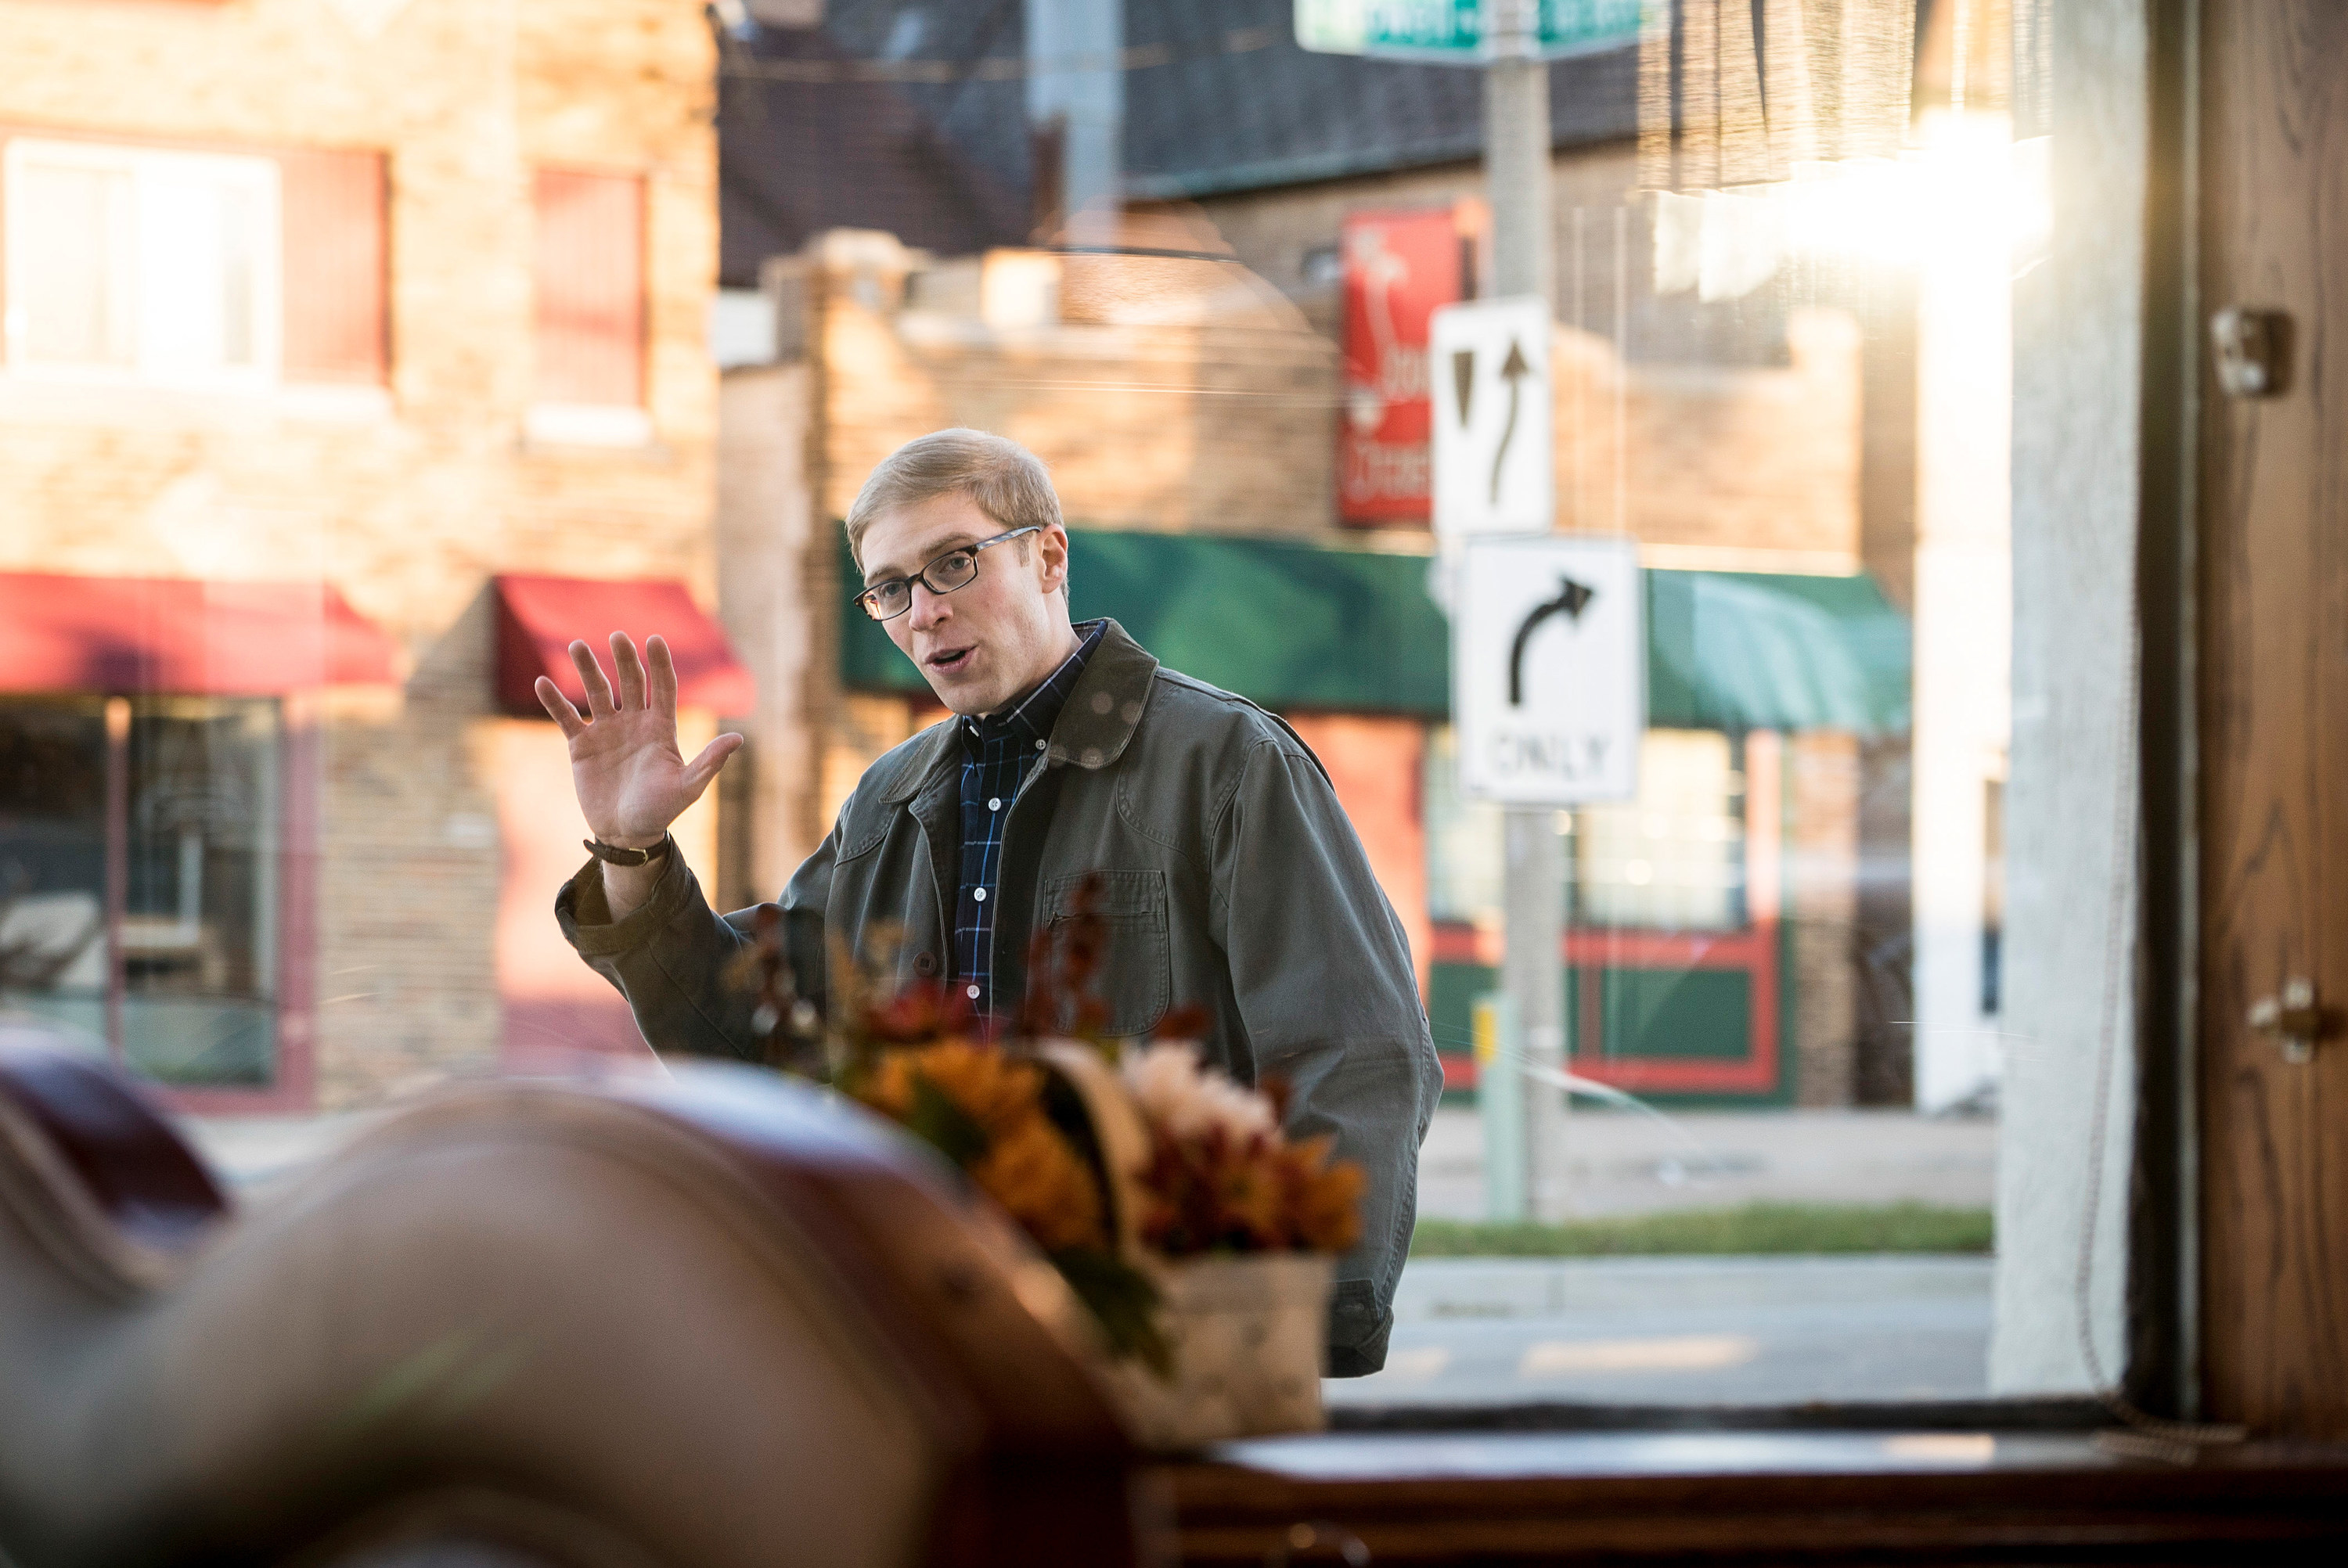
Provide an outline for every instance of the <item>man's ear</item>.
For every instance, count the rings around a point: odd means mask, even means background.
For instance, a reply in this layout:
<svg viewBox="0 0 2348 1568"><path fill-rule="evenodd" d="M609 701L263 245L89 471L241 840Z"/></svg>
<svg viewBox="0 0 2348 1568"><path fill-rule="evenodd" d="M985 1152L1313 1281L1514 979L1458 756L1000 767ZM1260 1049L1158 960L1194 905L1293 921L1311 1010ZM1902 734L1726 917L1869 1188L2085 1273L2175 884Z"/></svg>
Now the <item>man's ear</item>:
<svg viewBox="0 0 2348 1568"><path fill-rule="evenodd" d="M1066 588L1069 573L1069 541L1064 526L1056 523L1046 526L1039 542L1041 585L1046 596Z"/></svg>

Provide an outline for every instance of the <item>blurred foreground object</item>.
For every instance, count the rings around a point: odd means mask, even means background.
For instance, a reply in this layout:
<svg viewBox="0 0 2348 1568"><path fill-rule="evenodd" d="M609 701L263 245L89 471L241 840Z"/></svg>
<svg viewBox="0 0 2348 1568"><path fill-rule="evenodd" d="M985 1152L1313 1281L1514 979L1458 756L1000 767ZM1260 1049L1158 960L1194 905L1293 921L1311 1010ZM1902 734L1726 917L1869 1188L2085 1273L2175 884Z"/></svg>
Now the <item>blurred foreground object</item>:
<svg viewBox="0 0 2348 1568"><path fill-rule="evenodd" d="M1137 1553L1127 1446L1078 1358L1081 1317L1058 1276L936 1166L879 1124L802 1085L743 1069L691 1070L668 1081L490 1083L449 1091L384 1122L275 1201L233 1214L200 1163L121 1079L21 1031L0 1031L0 1532L17 1563L467 1561L589 1564L1130 1563Z"/></svg>
<svg viewBox="0 0 2348 1568"><path fill-rule="evenodd" d="M1015 1026L999 1031L975 1015L960 989L923 980L891 995L854 964L838 964L831 989L843 1001L823 1072L838 1087L939 1150L1027 1234L1091 1313L1109 1353L1094 1364L1130 1437L1150 1450L1181 1449L1233 1438L1317 1430L1325 1424L1319 1379L1328 1358L1326 1319L1337 1257L1360 1240L1364 1173L1356 1163L1332 1161L1333 1136L1292 1141L1282 1132L1283 1089L1260 1091L1204 1065L1187 1032L1200 1022L1197 1009L1177 1009L1159 1027L1165 1040L1122 1040L1106 1034L1107 1006L1090 993L1107 939L1097 876L1078 888L1072 915L1035 937L1028 970L1032 987ZM756 968L773 1061L806 1056L779 1037L799 1003L788 990L779 921L760 921Z"/></svg>

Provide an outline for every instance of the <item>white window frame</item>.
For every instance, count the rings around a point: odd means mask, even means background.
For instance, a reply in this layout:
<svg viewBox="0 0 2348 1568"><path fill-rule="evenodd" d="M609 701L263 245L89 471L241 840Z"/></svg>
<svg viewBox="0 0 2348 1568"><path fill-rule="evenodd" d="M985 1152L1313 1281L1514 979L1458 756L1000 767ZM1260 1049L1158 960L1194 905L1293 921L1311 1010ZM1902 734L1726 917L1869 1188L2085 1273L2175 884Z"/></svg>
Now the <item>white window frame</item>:
<svg viewBox="0 0 2348 1568"><path fill-rule="evenodd" d="M0 192L8 209L0 214L0 231L5 234L5 279L0 282L0 299L7 302L0 336L0 358L10 378L91 384L130 384L216 391L269 391L279 384L282 353L283 311L281 178L277 163L267 157L186 151L89 141L14 138L7 142L0 169ZM42 241L17 215L15 196L26 166L67 166L131 176L135 210L146 207L145 192L152 181L199 174L213 182L243 185L254 196L252 321L253 364L194 370L159 363L149 336L134 317L130 364L79 365L27 362L21 348L26 324L16 302L25 249ZM129 273L139 292L145 294L148 269L160 261L134 232Z"/></svg>

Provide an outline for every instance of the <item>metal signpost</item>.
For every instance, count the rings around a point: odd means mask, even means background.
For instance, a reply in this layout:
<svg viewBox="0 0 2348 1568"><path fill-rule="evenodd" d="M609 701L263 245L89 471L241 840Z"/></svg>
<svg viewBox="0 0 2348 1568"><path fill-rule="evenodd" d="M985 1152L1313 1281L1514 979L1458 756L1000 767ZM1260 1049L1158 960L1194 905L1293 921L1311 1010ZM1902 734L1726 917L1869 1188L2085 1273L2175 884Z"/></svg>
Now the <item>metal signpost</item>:
<svg viewBox="0 0 2348 1568"><path fill-rule="evenodd" d="M1546 59L1634 44L1641 29L1641 0L1296 0L1296 39L1305 49L1482 66L1486 82L1486 170L1491 215L1494 302L1438 315L1429 374L1436 398L1436 527L1450 557L1469 536L1489 533L1547 534L1554 524L1547 367L1552 282L1550 128ZM1503 1092L1479 1091L1486 1130L1488 1206L1494 1219L1523 1218L1529 1195L1540 1218L1562 1218L1565 1097L1553 1082L1519 1079L1516 1062L1562 1071L1564 869L1557 807L1609 794L1586 793L1560 769L1525 774L1515 790L1485 796L1508 800L1504 833L1505 1005L1478 1009L1480 1081L1509 1078ZM1579 667L1551 672L1545 662L1598 644L1562 602L1576 596L1553 583L1519 615L1559 600L1525 636L1519 695L1537 708L1586 690ZM1471 756L1462 638L1487 616L1463 579L1477 577L1474 557L1491 545L1468 548L1468 565L1447 561L1455 644L1455 706L1463 760ZM1607 600L1581 605L1615 628L1641 620L1634 556L1613 545L1630 563L1632 589L1573 579ZM1463 788L1477 794L1478 774L1463 763ZM1636 643L1629 666L1643 674L1643 641ZM1621 756L1635 759L1636 733L1622 740ZM1643 723L1643 684L1630 686ZM1519 351L1490 355L1503 336ZM1622 787L1613 774L1591 789Z"/></svg>

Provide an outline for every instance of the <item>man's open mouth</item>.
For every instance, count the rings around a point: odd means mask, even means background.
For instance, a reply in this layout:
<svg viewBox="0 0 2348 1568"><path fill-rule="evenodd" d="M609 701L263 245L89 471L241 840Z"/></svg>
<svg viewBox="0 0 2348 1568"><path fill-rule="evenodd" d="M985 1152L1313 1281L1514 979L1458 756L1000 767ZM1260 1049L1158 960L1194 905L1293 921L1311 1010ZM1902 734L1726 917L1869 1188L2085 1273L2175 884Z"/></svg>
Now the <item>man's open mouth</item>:
<svg viewBox="0 0 2348 1568"><path fill-rule="evenodd" d="M968 647L934 653L928 660L929 666L934 671L946 673L955 672L966 667L973 649Z"/></svg>

